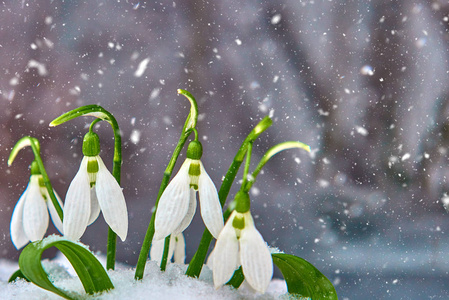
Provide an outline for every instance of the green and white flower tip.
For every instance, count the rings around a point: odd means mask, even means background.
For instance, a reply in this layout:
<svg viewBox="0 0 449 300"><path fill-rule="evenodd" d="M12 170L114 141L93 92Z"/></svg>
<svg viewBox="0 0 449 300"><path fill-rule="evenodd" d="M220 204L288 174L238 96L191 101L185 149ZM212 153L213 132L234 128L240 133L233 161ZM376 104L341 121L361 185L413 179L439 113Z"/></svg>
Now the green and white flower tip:
<svg viewBox="0 0 449 300"><path fill-rule="evenodd" d="M71 240L77 240L81 238L87 226L93 223L98 217L101 209L106 222L113 231L120 237L123 242L126 238L128 229L128 214L125 199L121 188L117 181L107 169L99 155L100 149L100 145L98 135L93 132L88 132L85 136L83 142L83 158L79 170L72 181L66 194L63 225L64 235Z"/></svg>
<svg viewBox="0 0 449 300"><path fill-rule="evenodd" d="M178 264L185 264L185 240L183 235L184 234L180 233L175 236L171 236L169 247L168 258L169 262L174 256L174 262ZM154 261L161 262L164 251L165 239L161 239L159 240L154 240L152 243L150 253L150 259Z"/></svg>
<svg viewBox="0 0 449 300"><path fill-rule="evenodd" d="M231 279L235 271L241 265L245 279L250 286L255 290L261 293L265 292L271 280L273 273L273 264L271 255L268 247L260 233L254 226L254 222L248 207L248 211L240 211L238 203L236 209L232 213L226 223L218 238L213 252L212 263L213 279L215 288L219 288ZM235 197L248 197L237 202L249 202L249 197L247 193L239 192ZM247 206L243 204L241 207Z"/></svg>
<svg viewBox="0 0 449 300"><path fill-rule="evenodd" d="M21 196L14 209L10 225L10 231L11 239L15 247L19 249L26 245L30 241L35 241L42 240L48 227L49 219L49 210L52 221L59 232L63 233L63 227L61 221L45 186L44 181L36 161L31 164L31 173L30 180L26 189ZM61 199L55 191L55 195L61 207L63 206Z"/></svg>
<svg viewBox="0 0 449 300"><path fill-rule="evenodd" d="M155 218L155 231L153 240L160 240L171 234L175 236L184 231L191 222L196 210L196 191L198 191L199 197L201 215L206 227L213 236L217 238L224 225L222 210L216 188L200 160L202 153L202 147L200 141L192 141L188 147L186 159L177 174L168 185L161 196L158 205Z"/></svg>

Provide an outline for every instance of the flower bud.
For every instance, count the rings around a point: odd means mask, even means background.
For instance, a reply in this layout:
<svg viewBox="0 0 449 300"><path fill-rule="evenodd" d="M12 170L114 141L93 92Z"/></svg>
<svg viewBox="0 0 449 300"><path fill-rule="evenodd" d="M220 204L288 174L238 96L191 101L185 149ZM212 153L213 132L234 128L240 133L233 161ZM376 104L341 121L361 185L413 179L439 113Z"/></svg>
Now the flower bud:
<svg viewBox="0 0 449 300"><path fill-rule="evenodd" d="M235 200L236 204L235 209L238 213L245 213L249 211L250 207L250 200L248 192L240 191L236 193Z"/></svg>
<svg viewBox="0 0 449 300"><path fill-rule="evenodd" d="M195 160L199 160L201 158L202 154L202 146L200 142L198 141L193 141L189 143L186 155L187 158Z"/></svg>
<svg viewBox="0 0 449 300"><path fill-rule="evenodd" d="M37 161L34 160L31 164L30 169L30 174L33 175L39 175L41 174Z"/></svg>
<svg viewBox="0 0 449 300"><path fill-rule="evenodd" d="M83 141L83 145L82 149L83 153L84 156L88 156L90 157L99 155L100 151L100 145L99 138L97 134L89 131L84 137Z"/></svg>

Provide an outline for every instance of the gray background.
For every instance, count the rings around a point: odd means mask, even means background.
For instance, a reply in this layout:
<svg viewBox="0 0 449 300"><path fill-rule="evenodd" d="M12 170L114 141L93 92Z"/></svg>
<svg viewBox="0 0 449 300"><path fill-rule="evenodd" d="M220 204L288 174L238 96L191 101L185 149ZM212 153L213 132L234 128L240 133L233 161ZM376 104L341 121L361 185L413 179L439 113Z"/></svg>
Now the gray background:
<svg viewBox="0 0 449 300"><path fill-rule="evenodd" d="M187 89L197 98L201 115L198 128L204 147L203 162L214 182L219 184L241 142L254 124L273 110L274 125L257 141L253 158L254 165L269 147L283 141L298 140L312 145L312 155L296 150L281 153L266 165L252 192L252 210L258 228L269 244L306 259L318 267L335 285L340 299L445 299L449 298L448 277L448 217L443 204L447 190L449 129L448 80L449 6L446 1L299 1L70 1L3 1L0 5L0 155L0 232L0 258L17 259L19 254L10 241L9 224L14 205L27 185L32 155L30 149L23 151L11 168L6 165L10 149L21 136L31 135L40 139L44 161L56 190L63 197L80 164L82 138L92 118L84 118L50 129L48 123L61 114L82 105L99 104L115 115L123 133L123 152L122 183L129 210L129 234L125 243L118 242L118 260L135 265L163 173L188 112L188 100L176 95L176 88ZM81 238L96 251L105 251L107 227L101 217ZM103 160L112 168L113 138L109 126L103 122L97 130L101 139ZM186 231L188 260L193 254L204 228L198 212L193 223ZM140 63L149 57L149 62L142 76L135 76ZM230 197L238 190L238 184L233 186Z"/></svg>

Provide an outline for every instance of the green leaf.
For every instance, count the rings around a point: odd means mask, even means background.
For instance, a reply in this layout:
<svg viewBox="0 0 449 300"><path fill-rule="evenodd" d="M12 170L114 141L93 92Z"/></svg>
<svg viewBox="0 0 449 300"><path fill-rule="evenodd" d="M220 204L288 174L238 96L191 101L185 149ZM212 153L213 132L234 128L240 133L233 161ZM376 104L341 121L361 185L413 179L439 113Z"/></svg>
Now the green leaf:
<svg viewBox="0 0 449 300"><path fill-rule="evenodd" d="M45 250L54 246L60 250L67 258L72 265L81 281L86 293L91 294L97 293L109 290L114 288L112 283L104 268L91 252L80 244L70 241L58 236L52 236L41 241L31 243L24 248L19 258L19 267L25 277L35 284L42 288L57 294L67 299L75 299L81 296L73 292L66 291L56 287L50 280L48 275L43 268L41 261L42 254Z"/></svg>
<svg viewBox="0 0 449 300"><path fill-rule="evenodd" d="M23 279L29 282L29 280L25 277L20 269L18 270L12 274L8 281L9 283L13 282L18 279Z"/></svg>
<svg viewBox="0 0 449 300"><path fill-rule="evenodd" d="M87 105L75 109L65 113L52 121L49 125L50 127L54 127L64 123L80 116L91 116L107 121L111 124L111 117L110 113L100 106L98 105Z"/></svg>
<svg viewBox="0 0 449 300"><path fill-rule="evenodd" d="M189 101L191 105L190 112L186 121L184 130L187 131L190 129L194 129L196 127L198 116L198 107L197 103L195 99L191 93L187 91L182 89L178 89L177 92L182 95L186 97Z"/></svg>
<svg viewBox="0 0 449 300"><path fill-rule="evenodd" d="M275 253L277 254L272 254L273 261L282 273L287 284L288 292L292 294L298 294L304 297L309 297L314 300L317 299L325 299L338 300L337 294L331 282L316 268L311 264L305 260L296 256L287 254Z"/></svg>
<svg viewBox="0 0 449 300"><path fill-rule="evenodd" d="M20 150L28 146L31 146L35 155L39 153L40 149L40 145L38 140L36 138L28 136L24 136L26 137L21 138L15 145L11 151L10 155L8 159L8 166L10 166L13 162Z"/></svg>
<svg viewBox="0 0 449 300"><path fill-rule="evenodd" d="M310 146L301 142L295 141L289 141L281 143L280 143L274 146L267 151L260 161L258 165L254 171L252 175L255 179L265 164L275 155L280 152L285 150L297 148L305 150L310 153Z"/></svg>

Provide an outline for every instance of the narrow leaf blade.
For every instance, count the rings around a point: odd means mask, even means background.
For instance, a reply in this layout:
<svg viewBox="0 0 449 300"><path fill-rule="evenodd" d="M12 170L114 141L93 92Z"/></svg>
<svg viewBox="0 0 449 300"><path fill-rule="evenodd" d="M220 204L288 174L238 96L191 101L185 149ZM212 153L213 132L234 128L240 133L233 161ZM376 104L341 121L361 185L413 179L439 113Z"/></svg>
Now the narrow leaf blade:
<svg viewBox="0 0 449 300"><path fill-rule="evenodd" d="M51 241L47 242L46 240L30 243L22 252L19 258L19 267L25 277L35 284L43 288L59 295L67 299L73 299L74 293L66 291L56 287L49 279L49 275L44 271L41 261L42 254L47 248L55 247L59 249L67 258L74 268L83 285L86 293L91 294L106 291L115 288L103 267L91 252L79 244L60 238L56 238L53 236Z"/></svg>
<svg viewBox="0 0 449 300"><path fill-rule="evenodd" d="M75 109L65 113L52 121L49 125L50 127L54 127L64 123L80 116L93 116L100 119L105 120L109 122L110 120L109 115L105 109L98 105L87 105Z"/></svg>
<svg viewBox="0 0 449 300"><path fill-rule="evenodd" d="M287 284L288 292L292 294L299 294L303 297L309 297L312 299L323 299L338 300L337 294L332 284L320 271L307 261L293 255L277 253L278 254L272 254L273 261L281 271Z"/></svg>
<svg viewBox="0 0 449 300"><path fill-rule="evenodd" d="M197 121L198 117L198 108L197 103L195 99L191 93L187 91L182 89L178 89L177 92L182 95L186 97L189 101L191 105L190 111L187 122L186 121L186 126L185 130L187 130L195 128L196 126Z"/></svg>
<svg viewBox="0 0 449 300"><path fill-rule="evenodd" d="M41 258L43 250L40 246L40 242L33 242L24 248L19 258L19 266L24 276L32 282L42 288L50 291L59 295L64 298L69 299L73 299L70 295L59 289L53 285L49 279L47 274L44 270L41 263Z"/></svg>
<svg viewBox="0 0 449 300"><path fill-rule="evenodd" d="M29 282L29 280L25 277L20 269L18 270L11 275L8 281L9 283L13 282L18 279L24 279L24 280Z"/></svg>
<svg viewBox="0 0 449 300"><path fill-rule="evenodd" d="M20 150L28 146L34 146L36 151L39 152L40 148L40 145L38 140L34 138L29 136L25 136L20 139L14 146L11 151L10 155L8 159L8 166L10 166L13 162Z"/></svg>

